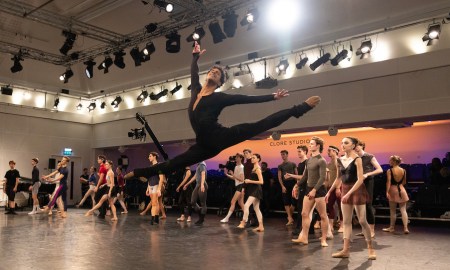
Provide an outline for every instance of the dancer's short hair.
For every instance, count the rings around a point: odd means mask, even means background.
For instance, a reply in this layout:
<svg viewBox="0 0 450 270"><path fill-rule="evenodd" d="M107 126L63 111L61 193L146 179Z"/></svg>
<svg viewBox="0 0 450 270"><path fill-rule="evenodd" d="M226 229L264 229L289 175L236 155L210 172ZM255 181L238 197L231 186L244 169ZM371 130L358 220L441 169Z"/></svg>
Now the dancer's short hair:
<svg viewBox="0 0 450 270"><path fill-rule="evenodd" d="M299 145L297 148L297 150L301 150L305 152L307 155L308 153L308 147L305 145Z"/></svg>
<svg viewBox="0 0 450 270"><path fill-rule="evenodd" d="M100 155L99 154L98 159L101 159L104 164L106 161L106 156L102 155Z"/></svg>
<svg viewBox="0 0 450 270"><path fill-rule="evenodd" d="M335 146L331 145L330 145L328 149L334 151L338 154L339 154L339 148Z"/></svg>
<svg viewBox="0 0 450 270"><path fill-rule="evenodd" d="M32 159L36 164L39 163L39 159L37 158L32 158Z"/></svg>
<svg viewBox="0 0 450 270"><path fill-rule="evenodd" d="M219 84L217 88L221 87L224 83L227 80L228 76L226 72L223 67L222 67L218 65L213 65L215 66L212 66L208 72L209 73L212 69L216 69L220 70L221 74L220 81L221 84L220 85Z"/></svg>
<svg viewBox="0 0 450 270"><path fill-rule="evenodd" d="M248 153L252 153L252 150L250 149L245 149L244 148L243 153L248 152Z"/></svg>
<svg viewBox="0 0 450 270"><path fill-rule="evenodd" d="M156 157L157 161L159 157L159 154L156 152L150 152L149 154L155 157Z"/></svg>
<svg viewBox="0 0 450 270"><path fill-rule="evenodd" d="M244 160L244 158L243 154L239 153L235 153L237 154L234 156L239 157L240 157L242 162Z"/></svg>
<svg viewBox="0 0 450 270"><path fill-rule="evenodd" d="M12 164L16 165L15 161L13 160L12 160L8 162L10 163L8 164Z"/></svg>
<svg viewBox="0 0 450 270"><path fill-rule="evenodd" d="M288 155L289 154L287 150L282 150L281 149L280 154L284 154Z"/></svg>
<svg viewBox="0 0 450 270"><path fill-rule="evenodd" d="M319 147L319 152L321 153L323 152L324 144L324 140L322 138L315 136L314 136L310 139L313 140L317 143L315 144L317 144L321 147Z"/></svg>

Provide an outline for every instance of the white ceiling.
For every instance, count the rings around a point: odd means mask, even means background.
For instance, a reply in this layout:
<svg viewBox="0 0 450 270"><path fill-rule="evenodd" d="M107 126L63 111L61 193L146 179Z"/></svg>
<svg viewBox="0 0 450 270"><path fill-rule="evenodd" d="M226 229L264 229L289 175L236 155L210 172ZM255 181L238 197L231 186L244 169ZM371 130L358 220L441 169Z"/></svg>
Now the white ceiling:
<svg viewBox="0 0 450 270"><path fill-rule="evenodd" d="M266 56L289 51L304 47L360 35L368 32L442 15L450 12L450 0L365 0L342 0L338 1L326 0L298 0L301 7L299 21L294 31L286 35L278 35L272 32L265 26L261 17L256 28L249 31L245 28L238 25L237 33L234 38L229 38L218 44L213 44L206 22L206 36L201 43L208 51L201 61L205 68L216 61L226 64L235 64L246 60L249 52L259 52L259 56ZM23 71L14 74L10 72L12 54L0 53L0 83L17 85L56 92L63 88L71 90L72 95L98 95L102 89L106 93L115 92L186 75L189 69L191 45L185 41L187 35L193 31L195 24L180 31L181 37L181 51L177 54L170 54L165 51L165 38L161 37L154 40L156 51L151 60L136 68L129 54L130 47L125 49L125 58L126 68L122 70L112 65L108 74L104 74L95 67L93 79L88 79L84 74L84 66L81 62L71 67L75 74L66 85L58 80L59 75L65 71L65 67L28 59L22 61ZM166 12L161 12L150 4L145 5L139 0L54 0L41 9L69 18L72 17L85 23L125 35L141 30L150 22L166 22L169 18ZM65 39L61 34L61 29L22 17L14 16L0 10L0 41L24 46L59 55L59 50ZM102 42L79 35L72 51L87 51L97 46L101 46ZM32 1L19 1L38 7L48 0L34 0ZM228 1L202 0L205 7L212 3L218 5ZM254 0L256 6L262 10L268 0ZM243 8L237 11L240 21L247 8ZM196 0L184 0L184 3L196 4ZM98 64L104 59L100 55L95 60Z"/></svg>

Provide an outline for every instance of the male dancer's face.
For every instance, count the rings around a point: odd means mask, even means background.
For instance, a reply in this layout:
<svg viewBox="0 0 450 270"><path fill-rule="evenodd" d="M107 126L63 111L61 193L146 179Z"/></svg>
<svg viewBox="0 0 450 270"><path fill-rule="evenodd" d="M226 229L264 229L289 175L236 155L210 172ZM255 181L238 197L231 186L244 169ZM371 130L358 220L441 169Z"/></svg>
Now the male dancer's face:
<svg viewBox="0 0 450 270"><path fill-rule="evenodd" d="M282 152L281 155L281 157L283 161L287 161L288 159L288 154L284 152Z"/></svg>
<svg viewBox="0 0 450 270"><path fill-rule="evenodd" d="M213 68L208 72L207 76L207 80L214 82L217 86L219 86L221 85L221 81L220 81L222 73L218 68Z"/></svg>
<svg viewBox="0 0 450 270"><path fill-rule="evenodd" d="M33 167L36 166L36 162L33 160L31 160L31 164Z"/></svg>
<svg viewBox="0 0 450 270"><path fill-rule="evenodd" d="M13 170L15 168L15 164L12 162L10 162L9 165L11 170Z"/></svg>
<svg viewBox="0 0 450 270"><path fill-rule="evenodd" d="M358 155L364 154L363 153L363 147L360 145L356 145L355 150Z"/></svg>
<svg viewBox="0 0 450 270"><path fill-rule="evenodd" d="M320 147L316 142L315 140L310 140L310 142L309 147L310 151L314 152L318 151L317 152L319 151L319 147Z"/></svg>
<svg viewBox="0 0 450 270"><path fill-rule="evenodd" d="M299 158L303 158L306 157L306 152L302 149L298 149L298 156Z"/></svg>
<svg viewBox="0 0 450 270"><path fill-rule="evenodd" d="M154 156L151 154L149 154L148 159L151 164L155 163L156 160L156 156Z"/></svg>
<svg viewBox="0 0 450 270"><path fill-rule="evenodd" d="M246 160L250 160L251 158L251 152L247 151L244 151L243 153Z"/></svg>
<svg viewBox="0 0 450 270"><path fill-rule="evenodd" d="M336 150L335 152L334 150L330 148L329 147L327 151L328 157L333 158L337 156Z"/></svg>

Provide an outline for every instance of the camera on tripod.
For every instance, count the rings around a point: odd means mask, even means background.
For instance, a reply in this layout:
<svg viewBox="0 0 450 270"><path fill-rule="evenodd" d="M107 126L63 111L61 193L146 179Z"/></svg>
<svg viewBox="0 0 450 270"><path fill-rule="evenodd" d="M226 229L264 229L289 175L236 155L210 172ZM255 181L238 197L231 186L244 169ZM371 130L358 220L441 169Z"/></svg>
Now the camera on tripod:
<svg viewBox="0 0 450 270"><path fill-rule="evenodd" d="M219 169L222 170L226 169L229 170L234 171L234 170L236 166L236 156L230 156L227 162L225 163L227 164L219 164Z"/></svg>

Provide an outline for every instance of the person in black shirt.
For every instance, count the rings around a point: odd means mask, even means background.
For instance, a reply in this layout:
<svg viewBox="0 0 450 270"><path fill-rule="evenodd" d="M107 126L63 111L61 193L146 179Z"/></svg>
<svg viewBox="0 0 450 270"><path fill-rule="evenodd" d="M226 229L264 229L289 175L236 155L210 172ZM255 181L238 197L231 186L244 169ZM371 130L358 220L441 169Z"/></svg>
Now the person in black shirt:
<svg viewBox="0 0 450 270"><path fill-rule="evenodd" d="M268 169L268 165L266 162L262 162L261 165L262 174L263 178L263 184L262 188L263 192L263 203L264 208L263 210L264 216L268 215L270 213L271 209L271 197L272 199L271 193L274 183L273 175L269 168Z"/></svg>
<svg viewBox="0 0 450 270"><path fill-rule="evenodd" d="M9 210L4 214L11 214L16 215L15 208L15 194L17 191L20 175L19 171L15 169L15 167L16 163L12 160L10 161L9 162L10 170L7 171L4 177L6 180L6 184L5 188L6 194L8 196Z"/></svg>
<svg viewBox="0 0 450 270"><path fill-rule="evenodd" d="M81 175L80 176L81 190L81 197L83 198L89 189L89 180L90 176L88 172L88 168L84 168L83 170L83 174Z"/></svg>
<svg viewBox="0 0 450 270"><path fill-rule="evenodd" d="M32 181L33 183L31 187L30 185L30 190L32 194L33 203L33 207L32 211L27 214L31 215L35 214L41 211L39 204L38 196L39 188L41 184L39 176L39 170L37 167L38 162L39 162L38 158L34 158L30 161L33 167L32 172Z"/></svg>
<svg viewBox="0 0 450 270"><path fill-rule="evenodd" d="M289 109L282 110L254 123L250 123L242 124L231 127L225 127L218 123L218 117L223 109L228 106L239 104L259 103L277 100L282 98L288 96L288 91L279 89L272 95L257 96L231 95L221 92L214 92L225 82L225 72L219 67L215 66L207 73L206 84L202 86L199 80L199 70L197 62L200 56L206 50L200 50L200 46L196 41L193 52L193 61L191 67L191 99L189 104L188 111L190 122L196 135L196 143L192 146L184 153L170 160L151 167L134 169L134 171L129 173L124 177L127 179L133 177L150 177L159 173L168 174L178 169L206 160L215 156L223 150L270 129L278 126L292 117L298 118L316 106L320 101L320 97L316 96L308 98L306 101Z"/></svg>

